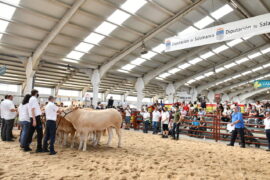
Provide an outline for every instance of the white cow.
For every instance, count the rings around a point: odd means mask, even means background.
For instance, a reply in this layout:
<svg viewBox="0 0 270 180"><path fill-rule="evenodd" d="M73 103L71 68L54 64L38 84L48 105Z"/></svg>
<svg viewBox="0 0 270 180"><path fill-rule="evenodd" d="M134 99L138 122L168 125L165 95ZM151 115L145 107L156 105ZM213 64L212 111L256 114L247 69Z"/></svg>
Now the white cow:
<svg viewBox="0 0 270 180"><path fill-rule="evenodd" d="M117 110L113 109L98 110L94 110L90 111L86 109L81 109L70 107L68 107L63 111L62 115L67 121L71 122L74 127L75 128L77 133L80 137L80 141L79 150L83 148L83 151L86 151L87 146L88 136L90 133L97 132L101 132L97 134L97 143L99 142L102 130L108 129L109 135L108 145L109 144L110 144L112 136L112 132L111 128L115 128L116 132L118 136L118 147L122 146L121 145L121 128L122 118L120 114Z"/></svg>

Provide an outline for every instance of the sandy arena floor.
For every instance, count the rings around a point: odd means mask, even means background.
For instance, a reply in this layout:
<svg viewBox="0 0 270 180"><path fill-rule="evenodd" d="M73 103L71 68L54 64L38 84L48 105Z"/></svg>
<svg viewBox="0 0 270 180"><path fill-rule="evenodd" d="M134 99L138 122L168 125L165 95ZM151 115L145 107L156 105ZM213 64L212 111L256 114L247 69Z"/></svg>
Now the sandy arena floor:
<svg viewBox="0 0 270 180"><path fill-rule="evenodd" d="M116 148L116 141L118 137L114 136L113 147L107 147L103 145L97 148L89 147L87 152L82 152L75 149L63 148L56 147L58 153L55 157L44 154L26 153L21 151L17 142L11 143L0 142L0 179L28 180L29 179L68 179L72 180L77 179L140 179L144 180L171 179L230 179L256 179L261 180L266 179L270 179L270 153L263 150L251 148L241 149L238 146L234 147L228 147L224 144L211 142L199 142L195 140L185 140L175 141L168 139L161 139L160 136L130 131L123 131L123 148ZM104 144L107 137L104 137L102 143Z"/></svg>

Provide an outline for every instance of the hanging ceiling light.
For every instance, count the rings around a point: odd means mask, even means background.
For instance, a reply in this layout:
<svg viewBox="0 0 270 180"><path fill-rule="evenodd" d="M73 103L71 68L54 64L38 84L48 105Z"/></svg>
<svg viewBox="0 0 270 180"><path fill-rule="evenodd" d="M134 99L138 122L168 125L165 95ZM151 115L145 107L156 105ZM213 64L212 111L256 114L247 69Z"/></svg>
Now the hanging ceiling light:
<svg viewBox="0 0 270 180"><path fill-rule="evenodd" d="M145 42L142 42L142 46L141 55L147 54L148 52L148 51L144 43Z"/></svg>

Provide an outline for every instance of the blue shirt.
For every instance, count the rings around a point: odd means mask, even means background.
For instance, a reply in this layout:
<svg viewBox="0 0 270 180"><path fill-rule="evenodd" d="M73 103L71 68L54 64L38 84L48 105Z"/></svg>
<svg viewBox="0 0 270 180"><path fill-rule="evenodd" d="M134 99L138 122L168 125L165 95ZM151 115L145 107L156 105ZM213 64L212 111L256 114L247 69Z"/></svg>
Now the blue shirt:
<svg viewBox="0 0 270 180"><path fill-rule="evenodd" d="M232 115L232 123L236 121L240 120L240 122L236 124L235 123L235 128L244 128L245 126L244 127L244 122L243 117L241 112L234 112Z"/></svg>
<svg viewBox="0 0 270 180"><path fill-rule="evenodd" d="M199 122L195 121L194 122L193 120L192 125L197 126L201 125L200 124Z"/></svg>

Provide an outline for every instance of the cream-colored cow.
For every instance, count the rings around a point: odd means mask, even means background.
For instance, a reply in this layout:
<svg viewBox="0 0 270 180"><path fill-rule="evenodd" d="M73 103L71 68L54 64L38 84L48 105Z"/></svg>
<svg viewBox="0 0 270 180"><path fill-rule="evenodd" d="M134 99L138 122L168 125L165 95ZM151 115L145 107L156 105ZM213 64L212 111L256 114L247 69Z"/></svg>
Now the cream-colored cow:
<svg viewBox="0 0 270 180"><path fill-rule="evenodd" d="M113 109L98 110L94 110L90 111L86 109L81 109L70 107L68 107L63 111L62 116L67 120L72 123L72 124L80 138L80 141L79 150L83 148L83 151L86 151L87 146L88 136L90 133L97 132L97 131L101 132L106 129L108 129L109 135L108 145L109 143L110 145L111 137L111 128L115 128L116 132L118 136L118 147L122 146L121 145L121 128L122 118L120 114L117 110ZM97 137L98 142L100 138L100 134Z"/></svg>

